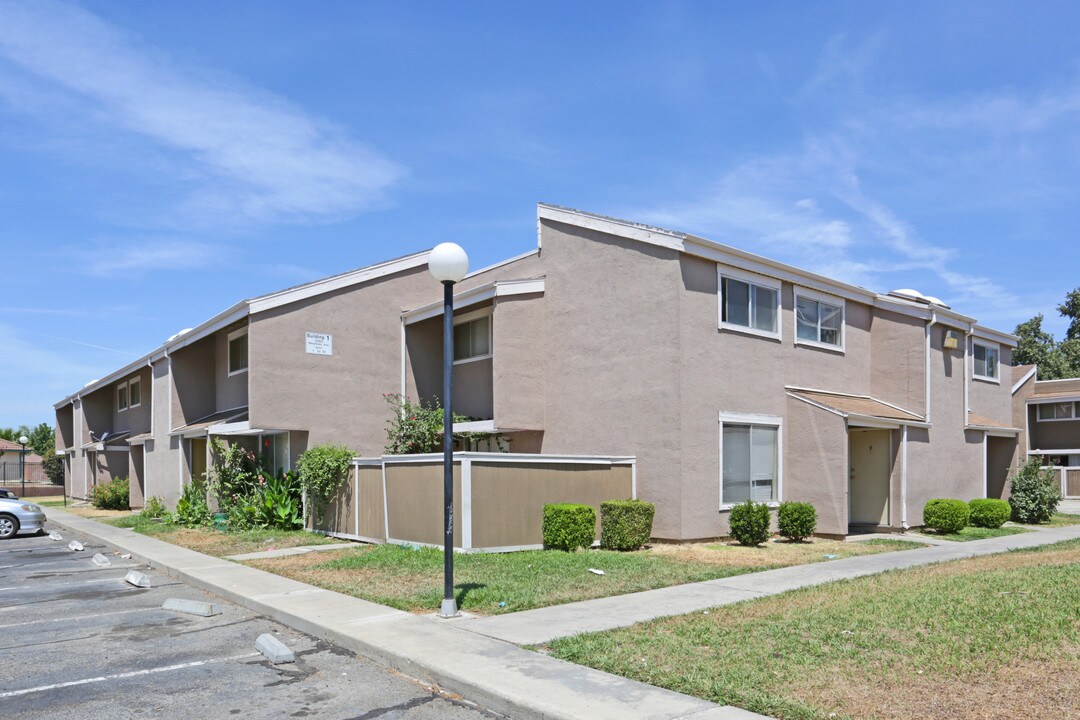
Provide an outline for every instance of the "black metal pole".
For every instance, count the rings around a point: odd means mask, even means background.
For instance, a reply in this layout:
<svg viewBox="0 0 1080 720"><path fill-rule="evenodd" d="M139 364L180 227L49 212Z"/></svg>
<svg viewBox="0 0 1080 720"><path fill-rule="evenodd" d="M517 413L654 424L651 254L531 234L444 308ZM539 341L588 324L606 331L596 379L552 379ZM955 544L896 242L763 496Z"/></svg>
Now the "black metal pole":
<svg viewBox="0 0 1080 720"><path fill-rule="evenodd" d="M443 345L443 393L444 427L443 449L444 529L444 596L439 615L443 617L452 617L458 615L454 591L453 573L454 517L453 494L453 439L452 426L453 422L452 399L453 327L453 282L444 282Z"/></svg>
<svg viewBox="0 0 1080 720"><path fill-rule="evenodd" d="M26 448L25 444L22 444L22 448L20 454L20 464L21 486L21 493L22 497L26 497L25 482L25 456Z"/></svg>

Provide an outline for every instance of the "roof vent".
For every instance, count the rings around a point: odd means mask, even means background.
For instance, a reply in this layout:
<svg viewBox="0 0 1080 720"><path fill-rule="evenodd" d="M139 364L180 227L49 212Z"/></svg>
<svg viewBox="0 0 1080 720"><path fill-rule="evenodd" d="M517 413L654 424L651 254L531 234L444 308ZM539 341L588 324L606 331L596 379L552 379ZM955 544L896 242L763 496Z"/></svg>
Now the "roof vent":
<svg viewBox="0 0 1080 720"><path fill-rule="evenodd" d="M100 378L92 380L84 385L84 388L89 387L99 382Z"/></svg>
<svg viewBox="0 0 1080 720"><path fill-rule="evenodd" d="M891 291L889 295L909 300L926 304L929 302L928 298L918 291L910 288L905 288Z"/></svg>
<svg viewBox="0 0 1080 720"><path fill-rule="evenodd" d="M925 296L925 300L931 304L937 306L948 309L951 307L938 298L931 296Z"/></svg>
<svg viewBox="0 0 1080 720"><path fill-rule="evenodd" d="M171 342L176 339L192 331L193 328L185 328L180 331L172 336L168 338L167 342Z"/></svg>

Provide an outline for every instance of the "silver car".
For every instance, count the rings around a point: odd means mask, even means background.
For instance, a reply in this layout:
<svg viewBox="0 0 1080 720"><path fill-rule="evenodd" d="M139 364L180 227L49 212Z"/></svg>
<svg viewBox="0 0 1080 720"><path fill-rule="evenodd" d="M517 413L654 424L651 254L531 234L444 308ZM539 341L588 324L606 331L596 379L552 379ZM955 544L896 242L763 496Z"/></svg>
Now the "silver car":
<svg viewBox="0 0 1080 720"><path fill-rule="evenodd" d="M24 500L5 498L0 498L0 539L10 538L20 533L34 533L43 531L46 517L41 507L37 505Z"/></svg>

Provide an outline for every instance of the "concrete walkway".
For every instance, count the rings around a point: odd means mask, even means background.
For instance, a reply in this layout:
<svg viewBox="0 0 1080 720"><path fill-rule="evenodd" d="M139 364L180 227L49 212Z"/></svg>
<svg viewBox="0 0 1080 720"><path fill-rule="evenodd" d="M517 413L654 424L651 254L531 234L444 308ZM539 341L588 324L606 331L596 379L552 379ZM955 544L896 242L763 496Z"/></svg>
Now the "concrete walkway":
<svg viewBox="0 0 1080 720"><path fill-rule="evenodd" d="M726 578L489 617L473 617L460 622L459 626L481 635L521 645L542 644L561 637L628 626L660 617L698 612L709 608L782 593L790 590L895 570L1049 544L1080 537L1080 524L1066 527L1039 529L1020 534L966 542L951 542L924 548L860 556L752 573Z"/></svg>
<svg viewBox="0 0 1080 720"><path fill-rule="evenodd" d="M274 620L465 697L479 705L519 720L763 720L762 716L733 707L719 705L524 650L511 643L464 630L465 621L445 621L403 612L192 551L122 528L118 528L49 508L49 527L59 524L71 531L93 537L194 586L248 608Z"/></svg>

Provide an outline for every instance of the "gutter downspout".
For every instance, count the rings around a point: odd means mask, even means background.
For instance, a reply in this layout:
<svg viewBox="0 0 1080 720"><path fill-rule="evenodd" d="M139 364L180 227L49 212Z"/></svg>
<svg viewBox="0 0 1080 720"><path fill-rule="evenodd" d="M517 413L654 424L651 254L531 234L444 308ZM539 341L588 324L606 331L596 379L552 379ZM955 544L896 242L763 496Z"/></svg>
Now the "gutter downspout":
<svg viewBox="0 0 1080 720"><path fill-rule="evenodd" d="M931 311L930 319L926 326L925 335L925 421L931 424L931 328L938 323L936 312Z"/></svg>
<svg viewBox="0 0 1080 720"><path fill-rule="evenodd" d="M902 456L901 485L901 520L902 530L909 530L907 507L908 475L908 425L902 425L902 446L901 450Z"/></svg>

